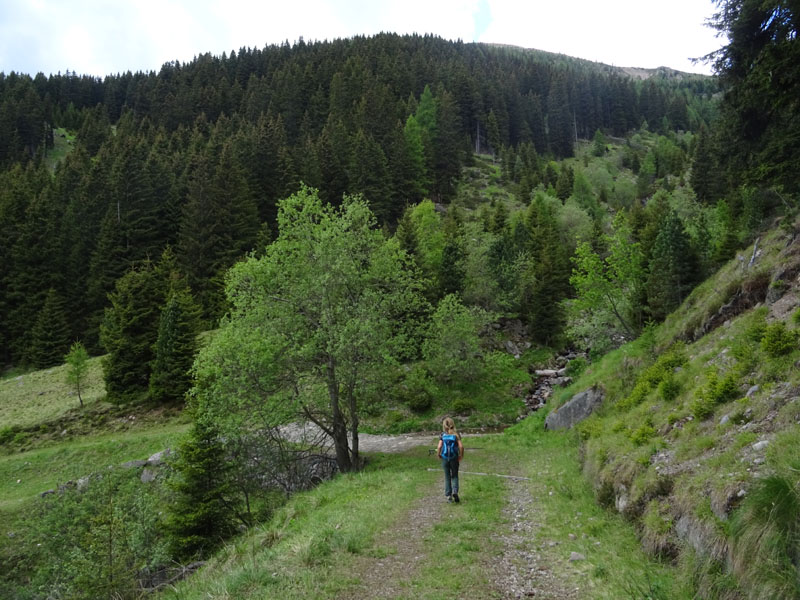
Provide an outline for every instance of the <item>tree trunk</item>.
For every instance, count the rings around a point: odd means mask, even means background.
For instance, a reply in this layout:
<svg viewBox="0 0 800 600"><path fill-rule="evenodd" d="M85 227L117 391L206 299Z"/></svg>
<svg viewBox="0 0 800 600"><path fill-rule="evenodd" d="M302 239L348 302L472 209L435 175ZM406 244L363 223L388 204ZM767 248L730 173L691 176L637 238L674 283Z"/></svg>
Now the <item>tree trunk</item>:
<svg viewBox="0 0 800 600"><path fill-rule="evenodd" d="M327 371L328 387L332 418L331 428L338 468L342 472L348 472L353 470L353 465L351 460L347 434L347 426L345 422L344 417L340 410L338 382L336 378L335 362L332 357L328 359Z"/></svg>

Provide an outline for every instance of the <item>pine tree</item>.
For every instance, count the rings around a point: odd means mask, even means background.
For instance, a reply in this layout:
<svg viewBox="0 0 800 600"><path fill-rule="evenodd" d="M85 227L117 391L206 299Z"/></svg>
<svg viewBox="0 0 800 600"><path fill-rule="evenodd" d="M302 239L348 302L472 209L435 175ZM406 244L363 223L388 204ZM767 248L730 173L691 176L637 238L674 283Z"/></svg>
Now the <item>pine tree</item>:
<svg viewBox="0 0 800 600"><path fill-rule="evenodd" d="M666 218L662 228L655 241L649 264L649 276L646 283L648 306L652 317L657 320L661 320L679 305L694 286L698 273L698 261L682 222L675 212L671 212Z"/></svg>
<svg viewBox="0 0 800 600"><path fill-rule="evenodd" d="M101 329L101 342L108 354L103 361L104 379L109 400L120 403L143 397L149 386L151 363L153 359L153 346L158 336L159 308L164 301L164 283L158 276L149 260L139 268L130 270L116 282L115 289L109 297L111 306L106 309Z"/></svg>
<svg viewBox="0 0 800 600"><path fill-rule="evenodd" d="M173 465L177 475L170 484L177 494L175 500L168 507L169 514L167 524L174 555L182 559L189 559L207 556L235 531L235 511L229 479L230 469L223 444L213 425L196 420L189 435L179 446L176 460Z"/></svg>
<svg viewBox="0 0 800 600"><path fill-rule="evenodd" d="M35 367L41 369L61 364L64 356L69 347L70 329L62 300L55 289L51 288L48 293L43 306L38 315L30 335L30 341L27 351L27 361Z"/></svg>
<svg viewBox="0 0 800 600"><path fill-rule="evenodd" d="M149 391L151 400L161 403L173 403L182 401L191 384L191 368L197 348L197 338L200 328L200 309L194 302L187 287L178 280L173 282L173 288L160 315L158 337L154 346L154 358L150 374Z"/></svg>

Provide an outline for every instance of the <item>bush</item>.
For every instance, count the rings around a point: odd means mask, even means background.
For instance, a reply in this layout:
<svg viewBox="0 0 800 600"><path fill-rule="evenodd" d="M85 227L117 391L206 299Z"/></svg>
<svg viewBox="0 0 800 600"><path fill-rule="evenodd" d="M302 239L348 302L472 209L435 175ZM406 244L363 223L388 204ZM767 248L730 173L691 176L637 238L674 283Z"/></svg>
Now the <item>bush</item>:
<svg viewBox="0 0 800 600"><path fill-rule="evenodd" d="M568 362L566 369L566 375L570 377L576 378L580 376L585 370L588 366L588 362L586 358L582 357L578 357Z"/></svg>
<svg viewBox="0 0 800 600"><path fill-rule="evenodd" d="M405 376L403 381L399 384L397 394L398 399L416 413L422 413L428 410L432 407L433 403L432 383L425 368L419 365L415 365Z"/></svg>
<svg viewBox="0 0 800 600"><path fill-rule="evenodd" d="M681 391L681 386L671 375L661 381L658 387L658 394L665 402L670 402L676 399Z"/></svg>
<svg viewBox="0 0 800 600"><path fill-rule="evenodd" d="M640 446L646 443L657 433L651 423L645 423L630 433L629 438L636 446Z"/></svg>
<svg viewBox="0 0 800 600"><path fill-rule="evenodd" d="M702 387L698 391L695 398L690 405L690 409L692 413L696 418L701 420L706 418L712 414L716 405L727 402L734 399L740 395L738 384L733 373L728 373L721 381L715 372L710 372L707 383Z"/></svg>
<svg viewBox="0 0 800 600"><path fill-rule="evenodd" d="M453 401L452 405L452 409L454 413L461 415L467 414L472 412L476 408L476 404L474 400L464 398L460 398Z"/></svg>
<svg viewBox="0 0 800 600"><path fill-rule="evenodd" d="M787 330L784 321L778 321L767 326L760 341L762 350L770 357L774 358L788 354L797 348L798 337L796 332Z"/></svg>

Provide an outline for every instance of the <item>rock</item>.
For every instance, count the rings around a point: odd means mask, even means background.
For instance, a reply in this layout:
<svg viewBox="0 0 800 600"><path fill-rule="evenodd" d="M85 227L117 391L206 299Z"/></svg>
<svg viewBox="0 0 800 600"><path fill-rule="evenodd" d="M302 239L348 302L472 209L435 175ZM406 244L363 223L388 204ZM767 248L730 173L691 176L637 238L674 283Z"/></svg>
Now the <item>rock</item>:
<svg viewBox="0 0 800 600"><path fill-rule="evenodd" d="M722 425L723 425L727 424L730 420L730 414L725 414L721 419L719 424Z"/></svg>
<svg viewBox="0 0 800 600"><path fill-rule="evenodd" d="M769 445L769 441L767 440L763 440L753 444L752 447L755 451L760 451L767 447Z"/></svg>
<svg viewBox="0 0 800 600"><path fill-rule="evenodd" d="M577 538L576 534L570 533L568 536L570 540L576 540Z"/></svg>
<svg viewBox="0 0 800 600"><path fill-rule="evenodd" d="M89 476L85 476L78 479L76 485L77 491L82 491L89 487L88 486L90 482L90 478Z"/></svg>
<svg viewBox="0 0 800 600"><path fill-rule="evenodd" d="M126 469L135 468L139 468L144 466L147 464L147 460L132 460L122 464L121 467Z"/></svg>
<svg viewBox="0 0 800 600"><path fill-rule="evenodd" d="M40 493L39 496L43 498L49 495L54 494L55 494L55 490L54 489L50 489Z"/></svg>
<svg viewBox="0 0 800 600"><path fill-rule="evenodd" d="M754 385L750 387L746 393L746 397L750 398L751 397L760 390L760 386L758 385Z"/></svg>
<svg viewBox="0 0 800 600"><path fill-rule="evenodd" d="M569 428L590 416L595 409L600 406L604 398L604 391L598 387L594 387L577 394L557 410L550 413L545 420L545 429L550 430Z"/></svg>
<svg viewBox="0 0 800 600"><path fill-rule="evenodd" d="M140 479L142 483L149 483L155 480L157 473L155 470L145 467L141 474Z"/></svg>
<svg viewBox="0 0 800 600"><path fill-rule="evenodd" d="M171 455L171 451L169 447L164 450L156 453L149 457L146 462L146 466L156 466L161 465L164 461L164 459Z"/></svg>
<svg viewBox="0 0 800 600"><path fill-rule="evenodd" d="M569 560L569 562L573 562L586 560L586 558L583 554L576 552L571 552Z"/></svg>

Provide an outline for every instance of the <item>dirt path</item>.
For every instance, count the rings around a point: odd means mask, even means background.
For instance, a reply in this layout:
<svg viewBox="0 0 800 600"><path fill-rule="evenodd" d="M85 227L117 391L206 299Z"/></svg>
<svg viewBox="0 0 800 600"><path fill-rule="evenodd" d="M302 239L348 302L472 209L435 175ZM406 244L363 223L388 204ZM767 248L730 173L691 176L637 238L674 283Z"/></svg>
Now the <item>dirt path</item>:
<svg viewBox="0 0 800 600"><path fill-rule="evenodd" d="M487 542L496 551L484 553L480 560L485 576L485 589L472 591L473 597L510 599L533 598L573 600L582 597L573 582L564 581L562 575L549 568L549 560L540 549L548 543L536 537L540 528L535 500L530 493L530 482L523 478L517 479L504 478L505 502L502 523ZM435 525L445 520L450 511L442 496L440 477L432 475L436 480L423 490L419 499L382 537L378 544L385 552L357 557L353 569L359 583L339 597L349 600L368 598L414 599L413 581L427 562L435 560L428 541ZM366 451L401 452L417 446L434 446L437 436L430 434L410 434L397 436L360 435L361 446ZM462 475L464 487L473 477L492 477L496 470L508 470L504 462L482 452L470 459L470 471L479 470L488 474L471 473ZM470 448L469 439L476 436L465 436L465 447ZM501 473L521 477L522 473Z"/></svg>
<svg viewBox="0 0 800 600"><path fill-rule="evenodd" d="M356 559L354 569L359 575L360 583L347 593L337 597L347 600L413 598L409 583L427 560L431 560L426 551L425 539L436 523L442 521L444 504L437 481L437 486L428 486L426 492L383 538L381 546L387 548L388 554L382 557L361 556Z"/></svg>
<svg viewBox="0 0 800 600"><path fill-rule="evenodd" d="M533 598L566 600L579 598L579 590L562 581L553 573L536 547L537 514L534 500L525 481L521 480L507 480L508 504L504 512L509 522L509 528L495 536L502 542L503 554L494 566L494 584L505 599Z"/></svg>

